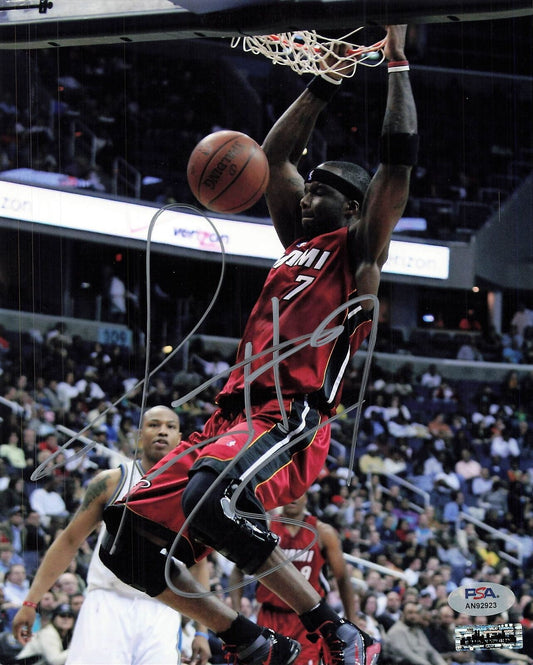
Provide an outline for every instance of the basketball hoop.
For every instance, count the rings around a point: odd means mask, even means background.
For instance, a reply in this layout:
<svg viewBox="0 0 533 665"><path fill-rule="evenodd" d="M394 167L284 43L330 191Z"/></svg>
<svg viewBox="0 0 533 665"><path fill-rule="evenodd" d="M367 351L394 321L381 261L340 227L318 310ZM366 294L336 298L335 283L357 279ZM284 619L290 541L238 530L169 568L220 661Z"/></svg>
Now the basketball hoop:
<svg viewBox="0 0 533 665"><path fill-rule="evenodd" d="M356 45L347 39L363 28L361 27L338 39L334 39L321 36L314 31L305 31L291 32L261 36L241 36L232 38L231 47L235 48L242 42L243 51L267 57L275 64L288 66L299 75L309 73L316 75L327 75L333 73L342 78L348 78L353 77L357 64L374 67L382 63L384 59L383 49L386 42L386 38L369 46ZM345 54L339 55L335 50L340 45L346 47Z"/></svg>

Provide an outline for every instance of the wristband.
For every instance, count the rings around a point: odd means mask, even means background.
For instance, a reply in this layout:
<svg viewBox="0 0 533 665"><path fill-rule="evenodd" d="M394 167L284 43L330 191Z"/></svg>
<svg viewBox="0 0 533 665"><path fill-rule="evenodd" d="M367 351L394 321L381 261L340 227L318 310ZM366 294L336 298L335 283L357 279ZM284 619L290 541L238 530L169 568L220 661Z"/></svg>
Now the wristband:
<svg viewBox="0 0 533 665"><path fill-rule="evenodd" d="M409 71L410 67L409 66L409 60L400 60L398 61L392 61L388 62L388 73L394 73L404 71Z"/></svg>
<svg viewBox="0 0 533 665"><path fill-rule="evenodd" d="M414 166L417 161L419 139L418 134L401 133L383 134L380 139L380 162L386 164Z"/></svg>
<svg viewBox="0 0 533 665"><path fill-rule="evenodd" d="M341 80L335 81L328 77L327 79L321 76L315 76L307 86L307 89L316 97L326 102L332 101L331 100L339 88Z"/></svg>
<svg viewBox="0 0 533 665"><path fill-rule="evenodd" d="M32 607L30 608L37 609L38 605L39 604L32 601L26 600L25 599L22 603L23 606Z"/></svg>
<svg viewBox="0 0 533 665"><path fill-rule="evenodd" d="M195 637L198 636L206 638L204 639L209 639L209 635L207 633L200 631L196 631L195 633Z"/></svg>

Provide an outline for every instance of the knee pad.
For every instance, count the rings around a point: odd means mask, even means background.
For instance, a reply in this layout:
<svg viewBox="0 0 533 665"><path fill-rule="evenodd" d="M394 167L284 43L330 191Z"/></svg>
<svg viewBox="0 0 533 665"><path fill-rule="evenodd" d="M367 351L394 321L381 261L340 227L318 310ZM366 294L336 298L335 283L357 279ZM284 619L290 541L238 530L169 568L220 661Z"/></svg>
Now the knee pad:
<svg viewBox="0 0 533 665"><path fill-rule="evenodd" d="M212 485L217 476L215 472L209 469L199 469L190 479L183 495L182 506L185 514L189 515L198 504L203 501L189 524L189 533L197 540L221 553L247 574L253 574L266 560L279 542L279 538L268 530L264 509L253 493L245 489L238 499L238 509L245 512L262 514L263 520L239 516L231 507L231 498L238 485L238 481L229 479L220 483L213 490Z"/></svg>
<svg viewBox="0 0 533 665"><path fill-rule="evenodd" d="M142 526L141 521L145 521L122 505L112 505L105 509L103 516L106 527L106 531L99 550L99 556L103 563L124 583L153 597L163 592L167 587L165 576L165 570L167 555L162 553L162 546L153 542L146 537L146 528ZM177 565L173 563L174 569L179 572Z"/></svg>

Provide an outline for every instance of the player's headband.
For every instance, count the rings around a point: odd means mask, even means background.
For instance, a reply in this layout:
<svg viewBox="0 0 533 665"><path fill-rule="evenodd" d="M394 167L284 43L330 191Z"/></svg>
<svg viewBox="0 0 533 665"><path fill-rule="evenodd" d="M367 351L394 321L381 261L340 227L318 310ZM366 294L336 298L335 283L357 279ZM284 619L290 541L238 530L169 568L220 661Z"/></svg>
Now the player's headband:
<svg viewBox="0 0 533 665"><path fill-rule="evenodd" d="M364 195L357 186L338 175L328 170L318 167L311 170L306 178L306 182L317 181L332 187L344 195L350 200L355 200L360 203Z"/></svg>

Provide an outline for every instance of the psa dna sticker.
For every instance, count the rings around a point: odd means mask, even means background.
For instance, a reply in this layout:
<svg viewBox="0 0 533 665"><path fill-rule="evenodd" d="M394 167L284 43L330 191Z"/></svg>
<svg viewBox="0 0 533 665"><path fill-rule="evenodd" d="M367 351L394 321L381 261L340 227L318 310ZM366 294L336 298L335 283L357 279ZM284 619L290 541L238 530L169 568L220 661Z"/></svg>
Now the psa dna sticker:
<svg viewBox="0 0 533 665"><path fill-rule="evenodd" d="M515 595L509 588L499 584L486 582L488 583L477 583L471 586L462 586L452 591L448 598L448 602L451 608L457 612L467 614L471 616L488 616L500 613L510 608L515 603Z"/></svg>
<svg viewBox="0 0 533 665"><path fill-rule="evenodd" d="M476 625L458 626L455 630L455 649L458 651L470 651L480 649L506 648L511 649L521 649L523 645L522 625L519 623L507 623L495 625Z"/></svg>

